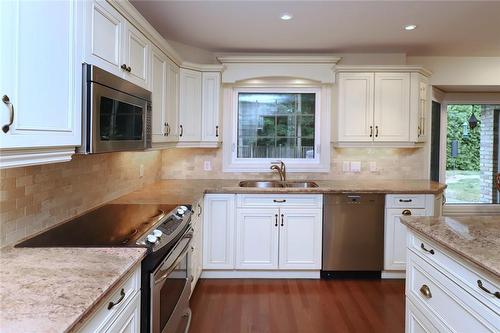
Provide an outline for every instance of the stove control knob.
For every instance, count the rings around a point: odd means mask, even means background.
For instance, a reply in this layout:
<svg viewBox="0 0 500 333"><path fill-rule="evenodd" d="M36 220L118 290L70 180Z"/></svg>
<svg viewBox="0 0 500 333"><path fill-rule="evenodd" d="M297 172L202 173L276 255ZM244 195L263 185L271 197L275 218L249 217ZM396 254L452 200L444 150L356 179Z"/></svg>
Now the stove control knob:
<svg viewBox="0 0 500 333"><path fill-rule="evenodd" d="M153 231L153 235L158 238L160 238L163 234L161 230L156 229Z"/></svg>
<svg viewBox="0 0 500 333"><path fill-rule="evenodd" d="M153 234L151 234L147 236L147 242L152 243L152 244L156 243L158 238Z"/></svg>
<svg viewBox="0 0 500 333"><path fill-rule="evenodd" d="M185 212L189 211L188 210L188 207L184 206L180 206L179 208L183 210Z"/></svg>
<svg viewBox="0 0 500 333"><path fill-rule="evenodd" d="M178 210L177 208L176 214L179 216L183 216L185 212L184 210L179 208Z"/></svg>

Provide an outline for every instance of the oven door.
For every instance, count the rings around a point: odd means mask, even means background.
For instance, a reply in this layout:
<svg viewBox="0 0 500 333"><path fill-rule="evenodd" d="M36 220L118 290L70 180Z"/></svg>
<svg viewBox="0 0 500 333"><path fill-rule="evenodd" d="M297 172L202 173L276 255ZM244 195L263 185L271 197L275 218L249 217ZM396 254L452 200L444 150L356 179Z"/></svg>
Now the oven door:
<svg viewBox="0 0 500 333"><path fill-rule="evenodd" d="M149 117L148 116L151 107L150 103L144 100L97 83L91 83L92 95L92 99L90 139L91 139L90 148L92 153L133 150L143 150L147 148L147 134Z"/></svg>
<svg viewBox="0 0 500 333"><path fill-rule="evenodd" d="M189 306L189 301L191 278L191 272L189 271L188 254L194 229L190 228L188 230L178 242L174 248L160 265L150 276L151 286L151 321L150 325L152 333L184 333L188 331L191 318L191 312Z"/></svg>

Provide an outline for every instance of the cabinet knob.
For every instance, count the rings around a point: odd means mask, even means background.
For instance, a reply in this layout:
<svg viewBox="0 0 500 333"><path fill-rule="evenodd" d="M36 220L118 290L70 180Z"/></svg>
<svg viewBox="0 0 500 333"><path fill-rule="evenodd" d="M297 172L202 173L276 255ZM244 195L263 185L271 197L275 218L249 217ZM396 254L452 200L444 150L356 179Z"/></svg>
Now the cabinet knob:
<svg viewBox="0 0 500 333"><path fill-rule="evenodd" d="M122 64L120 67L121 69L127 71L127 65L126 64Z"/></svg>
<svg viewBox="0 0 500 333"><path fill-rule="evenodd" d="M219 127L217 124L216 129L216 131L215 136L218 137L219 137Z"/></svg>
<svg viewBox="0 0 500 333"><path fill-rule="evenodd" d="M284 224L284 214L281 214L281 225L283 228Z"/></svg>
<svg viewBox="0 0 500 333"><path fill-rule="evenodd" d="M378 137L379 133L379 127L377 126L375 126L375 137Z"/></svg>
<svg viewBox="0 0 500 333"><path fill-rule="evenodd" d="M182 137L183 135L183 125L180 125L180 132L179 136Z"/></svg>
<svg viewBox="0 0 500 333"><path fill-rule="evenodd" d="M6 133L10 130L10 126L13 124L14 118L14 107L9 98L7 95L4 95L2 99L3 102L7 107L9 111L9 122L6 124L2 126L2 130L5 134Z"/></svg>
<svg viewBox="0 0 500 333"><path fill-rule="evenodd" d="M373 137L373 126L370 126L370 136L369 134L370 138Z"/></svg>
<svg viewBox="0 0 500 333"><path fill-rule="evenodd" d="M413 215L412 214L410 210L406 209L402 211L402 215L409 216Z"/></svg>
<svg viewBox="0 0 500 333"><path fill-rule="evenodd" d="M425 297L429 299L432 298L432 294L429 287L428 286L424 284L425 285L422 285L420 289L419 288L421 294Z"/></svg>
<svg viewBox="0 0 500 333"><path fill-rule="evenodd" d="M435 254L434 250L432 249L428 250L424 245L425 244L421 243L421 249L433 255Z"/></svg>
<svg viewBox="0 0 500 333"><path fill-rule="evenodd" d="M278 214L275 214L275 227L279 226L278 225Z"/></svg>
<svg viewBox="0 0 500 333"><path fill-rule="evenodd" d="M477 284L479 288L485 292L494 296L499 299L500 299L500 292L498 291L492 292L483 286L483 284L481 280L477 280Z"/></svg>
<svg viewBox="0 0 500 333"><path fill-rule="evenodd" d="M123 288L122 288L120 292L120 298L115 302L109 302L107 309L110 310L115 306L122 302L126 294Z"/></svg>

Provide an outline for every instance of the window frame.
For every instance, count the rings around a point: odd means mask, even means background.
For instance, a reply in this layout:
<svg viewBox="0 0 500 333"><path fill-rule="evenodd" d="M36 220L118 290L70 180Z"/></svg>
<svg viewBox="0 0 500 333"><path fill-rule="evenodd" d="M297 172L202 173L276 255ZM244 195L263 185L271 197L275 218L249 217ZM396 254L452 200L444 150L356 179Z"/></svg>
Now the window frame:
<svg viewBox="0 0 500 333"><path fill-rule="evenodd" d="M441 104L440 153L440 162L439 179L440 183L446 184L446 164L447 160L446 147L447 147L448 105L463 104L475 104L479 105L488 104L500 104L500 95L495 93L491 94L479 93L444 93L440 96L436 96L433 99ZM500 204L482 203L449 203L443 202L443 215L447 216L468 215L472 214L479 215L494 215L500 213ZM446 190L442 193L446 201Z"/></svg>
<svg viewBox="0 0 500 333"><path fill-rule="evenodd" d="M269 172L271 163L280 160L286 164L288 172L328 172L330 169L330 160L328 127L324 126L330 122L329 118L331 105L331 93L329 89L320 85L295 87L279 86L270 85L226 88L224 94L224 114L229 116L224 118L224 123L229 125L224 128L224 139L223 143L224 157L223 172ZM237 153L238 131L239 93L315 93L315 109L314 118L315 124L314 143L315 155L314 159L274 158L238 158Z"/></svg>

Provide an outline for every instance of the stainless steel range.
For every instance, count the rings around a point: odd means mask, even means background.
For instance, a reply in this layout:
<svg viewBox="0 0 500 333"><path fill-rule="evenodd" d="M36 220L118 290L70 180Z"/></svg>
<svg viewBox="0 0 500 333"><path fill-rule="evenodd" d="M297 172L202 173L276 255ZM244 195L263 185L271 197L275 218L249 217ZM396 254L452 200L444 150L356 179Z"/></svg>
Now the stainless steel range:
<svg viewBox="0 0 500 333"><path fill-rule="evenodd" d="M141 265L141 332L166 333L188 332L191 316L189 301L191 275L188 255L193 231L190 224L192 211L189 205L182 206L153 204L108 204L80 216L16 245L18 247L146 247L148 252Z"/></svg>

